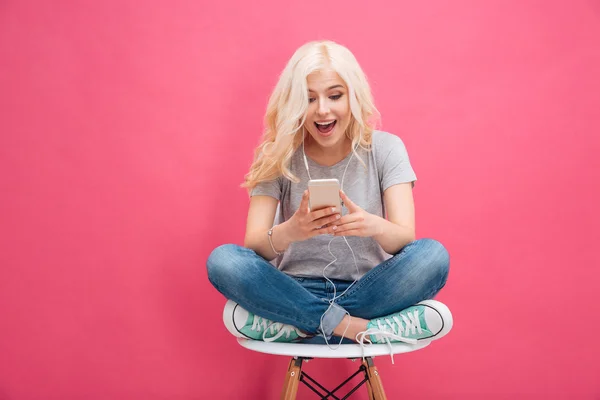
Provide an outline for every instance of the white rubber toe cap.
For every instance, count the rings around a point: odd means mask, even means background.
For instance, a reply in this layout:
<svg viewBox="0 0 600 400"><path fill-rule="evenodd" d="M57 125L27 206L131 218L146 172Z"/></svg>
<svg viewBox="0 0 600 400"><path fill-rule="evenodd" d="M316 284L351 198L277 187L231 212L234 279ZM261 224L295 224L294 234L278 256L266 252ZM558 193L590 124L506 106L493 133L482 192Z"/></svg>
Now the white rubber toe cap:
<svg viewBox="0 0 600 400"><path fill-rule="evenodd" d="M223 315L223 321L226 327L230 333L237 337L245 338L246 336L241 333L238 329L243 327L246 323L249 315L248 311L243 308L233 301L232 300L228 300L224 308Z"/></svg>
<svg viewBox="0 0 600 400"><path fill-rule="evenodd" d="M448 307L439 301L433 300L426 300L417 304L426 306L424 316L427 326L434 335L431 339L436 340L444 336L452 329L453 323L453 317Z"/></svg>

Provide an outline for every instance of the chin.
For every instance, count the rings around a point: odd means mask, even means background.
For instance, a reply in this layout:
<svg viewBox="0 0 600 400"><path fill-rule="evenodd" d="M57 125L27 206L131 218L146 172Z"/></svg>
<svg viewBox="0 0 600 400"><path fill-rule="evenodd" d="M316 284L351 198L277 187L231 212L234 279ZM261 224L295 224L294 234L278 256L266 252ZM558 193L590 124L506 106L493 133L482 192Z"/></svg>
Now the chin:
<svg viewBox="0 0 600 400"><path fill-rule="evenodd" d="M340 143L340 141L346 136L344 135L339 135L327 137L322 137L317 133L313 133L315 134L311 134L311 139L322 147L328 148L329 147L333 147Z"/></svg>

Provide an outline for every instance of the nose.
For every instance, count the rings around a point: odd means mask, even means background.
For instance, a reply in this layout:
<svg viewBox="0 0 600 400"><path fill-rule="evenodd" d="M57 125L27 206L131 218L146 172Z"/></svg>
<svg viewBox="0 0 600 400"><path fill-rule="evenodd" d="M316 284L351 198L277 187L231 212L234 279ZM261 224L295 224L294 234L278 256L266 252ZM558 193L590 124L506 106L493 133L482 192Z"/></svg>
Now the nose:
<svg viewBox="0 0 600 400"><path fill-rule="evenodd" d="M319 104L318 111L319 115L327 115L329 112L329 106L327 101L320 101Z"/></svg>

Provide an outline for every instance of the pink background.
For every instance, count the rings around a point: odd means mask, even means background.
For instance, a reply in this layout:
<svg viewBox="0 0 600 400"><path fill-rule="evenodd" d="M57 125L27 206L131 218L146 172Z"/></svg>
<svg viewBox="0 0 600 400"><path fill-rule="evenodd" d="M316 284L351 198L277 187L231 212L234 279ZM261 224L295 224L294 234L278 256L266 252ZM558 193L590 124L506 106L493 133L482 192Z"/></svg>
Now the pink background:
<svg viewBox="0 0 600 400"><path fill-rule="evenodd" d="M225 242L242 243L248 199L240 185L259 139L267 98L286 62L296 48L309 40L330 38L352 49L368 76L383 119L383 129L403 137L419 180L415 189L418 237L433 237L444 243L451 253L450 281L439 297L454 313L455 327L449 336L420 352L377 360L389 398L501 399L600 398L599 284L600 94L600 4L596 1L483 1L371 2L367 8L361 1L247 2L152 1L58 2L4 0L0 5L0 246L0 399L258 399L278 397L288 359L245 351L227 334L220 319L224 299L207 282L205 262L212 248ZM332 385L339 382L356 364L326 360L308 364L306 371ZM301 387L299 398L313 398L309 390Z"/></svg>

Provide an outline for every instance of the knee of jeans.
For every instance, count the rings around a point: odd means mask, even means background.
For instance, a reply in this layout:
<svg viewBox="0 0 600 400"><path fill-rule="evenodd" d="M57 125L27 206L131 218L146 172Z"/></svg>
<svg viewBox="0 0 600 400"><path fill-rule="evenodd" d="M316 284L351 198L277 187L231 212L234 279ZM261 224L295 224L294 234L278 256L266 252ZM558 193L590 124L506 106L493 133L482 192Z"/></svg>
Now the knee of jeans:
<svg viewBox="0 0 600 400"><path fill-rule="evenodd" d="M449 271L449 254L445 246L435 239L427 239L420 239L426 257L429 265L442 282L442 286L444 285L447 279Z"/></svg>
<svg viewBox="0 0 600 400"><path fill-rule="evenodd" d="M208 278L213 285L218 282L226 282L234 274L239 273L239 265L235 262L236 256L239 251L239 246L232 244L224 244L214 249L209 256L206 262Z"/></svg>

